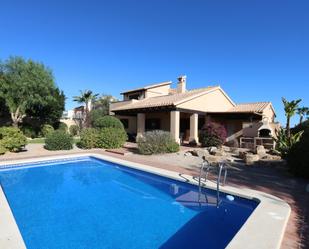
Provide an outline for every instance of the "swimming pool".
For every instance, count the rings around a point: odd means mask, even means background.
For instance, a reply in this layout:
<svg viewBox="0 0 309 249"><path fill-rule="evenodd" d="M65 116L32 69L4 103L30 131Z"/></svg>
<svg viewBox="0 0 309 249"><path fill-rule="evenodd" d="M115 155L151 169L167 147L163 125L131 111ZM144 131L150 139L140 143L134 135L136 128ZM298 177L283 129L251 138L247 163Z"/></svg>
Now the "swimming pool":
<svg viewBox="0 0 309 249"><path fill-rule="evenodd" d="M21 167L13 167L0 170L0 182L22 236L28 249L47 248L75 249L100 248L186 248L225 248L246 221L257 206L258 202L235 196L232 202L224 193L220 193L220 206L216 206L216 191L204 189L202 203L198 202L197 186L120 165L91 157L83 157L67 160L62 160L51 162L26 164Z"/></svg>

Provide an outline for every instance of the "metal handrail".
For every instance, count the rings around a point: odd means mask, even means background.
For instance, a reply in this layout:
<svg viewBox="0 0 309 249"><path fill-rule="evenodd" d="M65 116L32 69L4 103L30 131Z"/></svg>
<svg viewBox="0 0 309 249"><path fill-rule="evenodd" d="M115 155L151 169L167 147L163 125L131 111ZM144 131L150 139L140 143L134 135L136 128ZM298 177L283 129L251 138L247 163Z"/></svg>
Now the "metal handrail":
<svg viewBox="0 0 309 249"><path fill-rule="evenodd" d="M227 173L227 164L225 163L220 163L219 165L219 169L217 181L217 189L216 187L217 195L217 199L216 203L217 207L219 207L220 201L220 183L223 187L226 183ZM205 184L206 186L209 171L212 166L210 164L206 159L202 164L200 170L198 182L198 201L201 206L202 183L202 181L203 173L205 172ZM222 182L222 171L224 171L223 180ZM207 197L205 194L206 201L207 203ZM206 167L206 170L204 172L204 170Z"/></svg>

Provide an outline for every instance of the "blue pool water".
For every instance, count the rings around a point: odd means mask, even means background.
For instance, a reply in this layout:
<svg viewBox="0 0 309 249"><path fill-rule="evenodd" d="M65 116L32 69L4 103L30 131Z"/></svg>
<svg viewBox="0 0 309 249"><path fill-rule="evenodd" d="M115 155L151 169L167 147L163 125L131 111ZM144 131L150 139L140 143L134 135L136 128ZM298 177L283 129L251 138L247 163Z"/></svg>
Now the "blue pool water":
<svg viewBox="0 0 309 249"><path fill-rule="evenodd" d="M201 205L197 201L197 187L192 185L121 166L109 162L88 157L67 161L58 161L54 163L44 163L22 167L0 170L0 182L26 245L28 249L98 249L137 248L141 249L164 248L224 248L239 230L258 204L257 202L237 197L230 201L223 192L220 196L221 202L218 208L214 205L216 193L211 190L204 190Z"/></svg>

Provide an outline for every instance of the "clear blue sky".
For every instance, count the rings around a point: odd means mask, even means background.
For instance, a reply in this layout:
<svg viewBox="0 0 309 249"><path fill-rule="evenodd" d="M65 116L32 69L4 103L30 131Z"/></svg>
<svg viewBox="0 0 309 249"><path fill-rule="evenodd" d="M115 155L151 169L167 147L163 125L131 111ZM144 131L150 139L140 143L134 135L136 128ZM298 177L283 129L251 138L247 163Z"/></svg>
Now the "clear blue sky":
<svg viewBox="0 0 309 249"><path fill-rule="evenodd" d="M176 77L181 74L187 74L188 88L194 88L220 84L235 102L272 101L277 112L279 121L285 121L281 103L281 96L291 99L303 98L303 105L309 106L309 1L231 0L202 1L188 0L163 0L61 1L17 1L1 1L0 59L4 59L11 55L18 55L40 61L47 65L53 70L57 84L67 95L67 108L73 108L72 96L78 95L80 89L90 89L98 93L106 93L120 97L119 92L154 82L169 80L176 82Z"/></svg>

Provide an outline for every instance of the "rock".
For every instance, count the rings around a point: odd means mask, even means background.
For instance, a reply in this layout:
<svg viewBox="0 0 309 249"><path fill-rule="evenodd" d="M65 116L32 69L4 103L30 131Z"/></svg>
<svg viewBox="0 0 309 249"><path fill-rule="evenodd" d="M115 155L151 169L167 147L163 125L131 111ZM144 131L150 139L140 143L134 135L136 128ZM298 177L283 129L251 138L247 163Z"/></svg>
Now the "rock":
<svg viewBox="0 0 309 249"><path fill-rule="evenodd" d="M231 147L230 149L230 153L234 154L235 156L239 156L240 151L239 148L235 147Z"/></svg>
<svg viewBox="0 0 309 249"><path fill-rule="evenodd" d="M281 160L281 156L267 154L263 156L262 159L265 160L273 161L277 161Z"/></svg>
<svg viewBox="0 0 309 249"><path fill-rule="evenodd" d="M213 152L217 150L217 147L213 146L212 147L208 147L208 150L211 155L213 154L211 153L215 153Z"/></svg>
<svg viewBox="0 0 309 249"><path fill-rule="evenodd" d="M256 150L256 154L261 158L263 158L267 154L265 149L264 146L260 145L258 146L257 146Z"/></svg>
<svg viewBox="0 0 309 249"><path fill-rule="evenodd" d="M251 154L247 153L248 154L245 154L244 160L247 166L248 165L252 165L256 162L260 160L260 159L259 155L255 154Z"/></svg>
<svg viewBox="0 0 309 249"><path fill-rule="evenodd" d="M209 156L204 156L203 159L206 160L212 165L219 164L217 163L222 162L226 160L226 158L214 156L212 155L207 155Z"/></svg>
<svg viewBox="0 0 309 249"><path fill-rule="evenodd" d="M185 152L184 155L185 157L190 156L192 156L192 153L188 151L189 152Z"/></svg>
<svg viewBox="0 0 309 249"><path fill-rule="evenodd" d="M239 151L239 158L244 159L245 159L245 158L248 153L249 152L243 151Z"/></svg>
<svg viewBox="0 0 309 249"><path fill-rule="evenodd" d="M205 156L208 156L209 154L208 150L204 149L198 149L191 151L191 153L192 155L197 157L201 157L201 158Z"/></svg>
<svg viewBox="0 0 309 249"><path fill-rule="evenodd" d="M213 154L214 156L218 156L221 157L226 155L226 152L222 150L218 149L216 150L215 150Z"/></svg>

